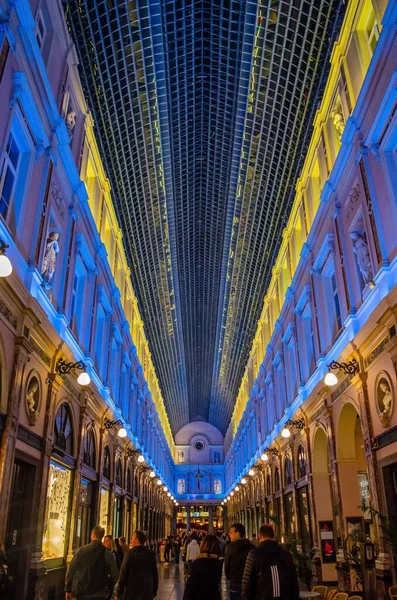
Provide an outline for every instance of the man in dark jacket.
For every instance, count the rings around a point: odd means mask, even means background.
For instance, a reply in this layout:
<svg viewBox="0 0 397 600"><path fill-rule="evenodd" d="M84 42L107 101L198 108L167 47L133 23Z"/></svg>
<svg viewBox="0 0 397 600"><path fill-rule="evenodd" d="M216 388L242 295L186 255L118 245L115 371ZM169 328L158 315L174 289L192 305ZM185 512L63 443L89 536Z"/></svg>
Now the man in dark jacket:
<svg viewBox="0 0 397 600"><path fill-rule="evenodd" d="M93 599L100 600L108 598L113 589L118 577L118 571L113 554L103 546L102 541L105 531L101 526L95 526L91 533L91 543L80 548L73 558L67 570L65 584L65 600L72 600L72 589L77 600Z"/></svg>
<svg viewBox="0 0 397 600"><path fill-rule="evenodd" d="M279 546L275 539L274 531L272 525L262 525L259 531L259 546L250 551L247 557L242 581L241 594L241 600L271 600L275 599L286 600L299 600L299 585L297 573L291 553Z"/></svg>
<svg viewBox="0 0 397 600"><path fill-rule="evenodd" d="M125 554L115 592L115 598L121 600L151 600L156 597L158 588L158 574L155 554L150 549L145 546L146 542L146 535L141 531L135 531L131 541L132 549Z"/></svg>
<svg viewBox="0 0 397 600"><path fill-rule="evenodd" d="M225 559L225 575L229 583L230 600L240 600L241 596L241 585L246 559L248 554L253 547L250 542L245 536L246 534L244 524L236 523L231 526L229 533L231 541L226 548Z"/></svg>

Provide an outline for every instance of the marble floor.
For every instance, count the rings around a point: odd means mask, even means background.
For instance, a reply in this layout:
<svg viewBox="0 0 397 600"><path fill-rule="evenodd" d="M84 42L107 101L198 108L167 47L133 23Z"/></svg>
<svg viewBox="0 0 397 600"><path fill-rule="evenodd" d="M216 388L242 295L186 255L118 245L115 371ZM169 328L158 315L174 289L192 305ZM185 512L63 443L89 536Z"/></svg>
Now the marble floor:
<svg viewBox="0 0 397 600"><path fill-rule="evenodd" d="M164 564L159 564L159 588L156 600L182 600L185 587L184 567L182 561L178 567L173 564L166 565ZM222 585L222 600L227 600L226 581L223 576Z"/></svg>

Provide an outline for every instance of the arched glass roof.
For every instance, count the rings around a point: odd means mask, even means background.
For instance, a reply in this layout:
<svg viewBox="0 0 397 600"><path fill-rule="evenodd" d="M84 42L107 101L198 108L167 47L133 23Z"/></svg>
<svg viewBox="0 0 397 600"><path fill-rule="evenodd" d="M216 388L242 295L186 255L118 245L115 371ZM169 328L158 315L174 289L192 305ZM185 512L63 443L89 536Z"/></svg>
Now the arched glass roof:
<svg viewBox="0 0 397 600"><path fill-rule="evenodd" d="M133 280L173 433L199 415L226 432L262 307L263 300L309 137L311 125L327 75L330 52L340 26L344 4L339 0L67 0L65 4L70 30L77 46L84 89L94 120L130 262Z"/></svg>

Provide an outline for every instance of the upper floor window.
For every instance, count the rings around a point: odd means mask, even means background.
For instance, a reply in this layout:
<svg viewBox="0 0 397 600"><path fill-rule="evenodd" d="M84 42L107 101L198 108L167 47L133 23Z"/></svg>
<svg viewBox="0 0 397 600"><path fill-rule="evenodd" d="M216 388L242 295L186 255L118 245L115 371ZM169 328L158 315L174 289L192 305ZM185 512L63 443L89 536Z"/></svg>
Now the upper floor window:
<svg viewBox="0 0 397 600"><path fill-rule="evenodd" d="M91 427L87 432L85 437L84 444L84 451L83 460L86 465L95 470L96 461L95 440L94 432Z"/></svg>
<svg viewBox="0 0 397 600"><path fill-rule="evenodd" d="M111 470L111 462L110 451L108 446L106 446L104 450L103 467L103 475L106 479L110 480Z"/></svg>
<svg viewBox="0 0 397 600"><path fill-rule="evenodd" d="M69 455L73 455L73 432L71 412L70 406L66 401L60 405L55 416L54 431L54 445L61 450Z"/></svg>
<svg viewBox="0 0 397 600"><path fill-rule="evenodd" d="M40 50L43 50L42 49L44 45L46 34L46 27L42 11L40 10L39 9L36 19L36 25L35 36Z"/></svg>
<svg viewBox="0 0 397 600"><path fill-rule="evenodd" d="M122 466L121 461L119 458L116 463L115 476L115 484L120 487L122 486Z"/></svg>
<svg viewBox="0 0 397 600"><path fill-rule="evenodd" d="M0 214L6 219L7 217L17 179L21 156L20 150L12 131L10 131L5 151L1 170L0 183L1 192L0 201Z"/></svg>
<svg viewBox="0 0 397 600"><path fill-rule="evenodd" d="M19 107L17 105L14 115L3 152L0 165L0 214L6 221L12 231L16 234L22 212L23 204L25 193L25 187L29 172L32 152L34 148L33 141L26 126Z"/></svg>
<svg viewBox="0 0 397 600"><path fill-rule="evenodd" d="M298 478L300 479L306 476L307 467L306 454L304 446L301 443L298 448L297 457L297 466Z"/></svg>
<svg viewBox="0 0 397 600"><path fill-rule="evenodd" d="M286 487L292 484L293 478L293 474L292 463L291 458L287 456L285 460L284 467L284 481L285 487Z"/></svg>
<svg viewBox="0 0 397 600"><path fill-rule="evenodd" d="M36 15L35 37L44 62L47 63L49 56L54 32L51 19L46 0L41 0Z"/></svg>

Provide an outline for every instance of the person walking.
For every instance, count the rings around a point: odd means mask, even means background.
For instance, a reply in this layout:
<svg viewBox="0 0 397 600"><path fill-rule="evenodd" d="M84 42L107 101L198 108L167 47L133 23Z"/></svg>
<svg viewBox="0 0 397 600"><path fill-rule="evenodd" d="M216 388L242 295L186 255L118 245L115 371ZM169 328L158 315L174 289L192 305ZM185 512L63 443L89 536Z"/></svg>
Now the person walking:
<svg viewBox="0 0 397 600"><path fill-rule="evenodd" d="M181 542L179 537L177 535L174 540L174 564L179 566L180 558Z"/></svg>
<svg viewBox="0 0 397 600"><path fill-rule="evenodd" d="M271 525L265 524L259 529L259 546L250 551L247 557L242 580L241 595L241 600L299 600L299 585L297 573L291 553L281 547L275 539L274 529Z"/></svg>
<svg viewBox="0 0 397 600"><path fill-rule="evenodd" d="M106 548L102 543L105 531L101 526L95 526L91 533L91 543L83 546L77 551L70 564L67 570L65 584L65 600L72 600L72 596L78 600L104 600L109 597L118 578L118 571L114 557Z"/></svg>
<svg viewBox="0 0 397 600"><path fill-rule="evenodd" d="M118 538L114 538L115 550L115 554L116 564L119 570L120 570L124 557L124 553Z"/></svg>
<svg viewBox="0 0 397 600"><path fill-rule="evenodd" d="M231 526L229 534L232 542L226 547L225 558L225 576L229 583L229 588L230 600L240 600L241 596L241 586L247 555L254 548L246 536L245 526L240 523L236 523Z"/></svg>
<svg viewBox="0 0 397 600"><path fill-rule="evenodd" d="M141 531L135 531L131 541L132 549L125 554L118 581L115 588L115 600L151 600L156 597L158 588L158 573L155 553L146 546L146 535Z"/></svg>
<svg viewBox="0 0 397 600"><path fill-rule="evenodd" d="M191 540L187 547L186 558L186 562L189 568L194 559L198 556L200 552L200 548L197 542L197 540L195 534L193 534L191 538Z"/></svg>
<svg viewBox="0 0 397 600"><path fill-rule="evenodd" d="M200 546L200 552L191 563L189 576L187 580L183 600L221 600L221 591L220 586L222 573L223 561L220 557L220 545L216 536L212 534L208 534L204 538Z"/></svg>

